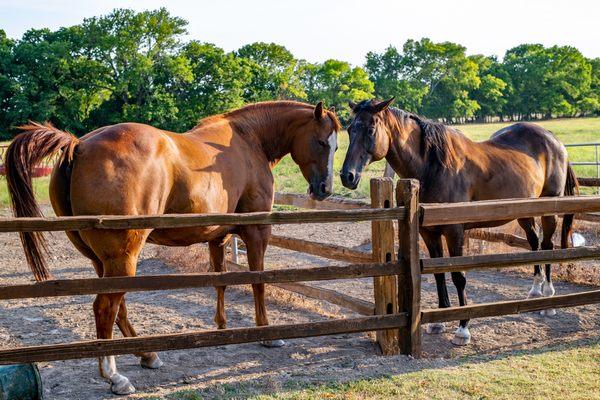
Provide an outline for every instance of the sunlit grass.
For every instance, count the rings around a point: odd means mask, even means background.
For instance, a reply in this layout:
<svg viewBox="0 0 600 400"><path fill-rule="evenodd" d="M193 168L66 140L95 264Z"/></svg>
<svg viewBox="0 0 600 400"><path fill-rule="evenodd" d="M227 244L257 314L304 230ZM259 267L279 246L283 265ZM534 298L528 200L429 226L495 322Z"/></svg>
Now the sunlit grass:
<svg viewBox="0 0 600 400"><path fill-rule="evenodd" d="M305 383L293 381L283 384L279 390L265 389L259 382L251 383L229 384L225 391L221 386L199 391L189 390L173 393L164 397L141 397L145 399L157 399L162 398L172 400L221 398L226 399L251 398L257 400L300 400L333 399L355 400L362 399L498 399L591 399L600 397L600 341L596 339L591 342L578 344L578 346L548 348L526 352L516 352L494 357L483 357L475 356L457 360L444 367L435 367L419 365L417 360L406 365L416 371L373 379L361 379L345 383L333 382L311 387Z"/></svg>

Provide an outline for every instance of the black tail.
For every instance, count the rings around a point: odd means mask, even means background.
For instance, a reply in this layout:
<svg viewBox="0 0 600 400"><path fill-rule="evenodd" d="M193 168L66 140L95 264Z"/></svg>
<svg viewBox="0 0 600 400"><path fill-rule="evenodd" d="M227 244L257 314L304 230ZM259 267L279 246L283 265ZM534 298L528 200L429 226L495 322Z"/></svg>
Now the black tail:
<svg viewBox="0 0 600 400"><path fill-rule="evenodd" d="M574 214L565 214L563 220L561 232L561 248L569 248L569 240L571 236L572 232L574 218ZM564 190L564 196L570 196L579 195L579 184L576 176L571 166L568 164L567 171L567 177Z"/></svg>

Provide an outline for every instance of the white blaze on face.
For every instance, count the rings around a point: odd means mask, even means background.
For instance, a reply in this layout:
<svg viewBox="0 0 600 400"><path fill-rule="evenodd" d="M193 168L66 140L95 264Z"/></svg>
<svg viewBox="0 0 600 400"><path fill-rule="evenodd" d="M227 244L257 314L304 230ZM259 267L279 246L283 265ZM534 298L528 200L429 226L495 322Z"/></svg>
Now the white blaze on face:
<svg viewBox="0 0 600 400"><path fill-rule="evenodd" d="M328 177L331 183L332 181L333 183L333 173L334 157L337 146L337 132L333 131L330 135L328 139L329 148L328 163Z"/></svg>

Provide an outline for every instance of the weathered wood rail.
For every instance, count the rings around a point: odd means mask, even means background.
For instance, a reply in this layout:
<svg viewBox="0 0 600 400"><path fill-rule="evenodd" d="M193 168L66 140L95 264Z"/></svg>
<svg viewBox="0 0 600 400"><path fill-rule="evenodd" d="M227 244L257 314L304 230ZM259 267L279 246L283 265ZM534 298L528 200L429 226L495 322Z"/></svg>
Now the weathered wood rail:
<svg viewBox="0 0 600 400"><path fill-rule="evenodd" d="M301 195L276 195L277 202L299 207L318 208L318 210L262 213L143 216L89 216L46 218L0 218L0 232L47 231L62 231L92 229L151 229L214 225L283 224L372 221L373 253L365 253L339 246L274 235L272 245L352 264L282 270L248 271L235 264L230 264L231 272L90 279L56 280L33 284L0 286L0 300L119 292L180 289L200 287L265 283L339 305L364 316L309 323L192 332L25 347L0 350L0 364L81 358L137 352L188 348L369 331L377 331L377 339L384 354L404 353L418 356L421 351L421 324L425 323L495 316L552 308L576 306L600 302L600 290L543 298L507 301L431 310L421 308L421 275L425 274L599 258L600 246L513 253L429 259L420 259L418 250L419 226L425 226L488 221L508 221L516 218L557 214L582 214L600 211L600 197L570 197L546 199L518 199L452 204L418 204L418 181L400 180L395 192L390 178L372 179L371 205L362 202L337 199L317 203ZM301 282L347 278L367 278L374 278L374 303L354 298L349 294L307 285ZM398 223L397 238L399 246L396 253L393 220ZM523 247L522 238L510 238L515 246ZM494 241L508 238L491 235Z"/></svg>

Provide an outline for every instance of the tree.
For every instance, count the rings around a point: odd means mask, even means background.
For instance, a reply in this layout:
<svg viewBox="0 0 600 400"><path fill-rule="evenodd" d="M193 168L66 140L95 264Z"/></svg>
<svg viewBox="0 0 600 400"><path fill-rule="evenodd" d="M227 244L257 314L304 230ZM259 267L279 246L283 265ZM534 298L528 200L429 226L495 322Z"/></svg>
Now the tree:
<svg viewBox="0 0 600 400"><path fill-rule="evenodd" d="M352 101L356 102L373 97L374 87L373 83L369 79L367 73L361 67L352 67L349 63L341 61L330 59L321 64L303 64L301 71L301 80L306 90L308 101L312 103L323 101L328 106L335 106L338 115L342 121L347 121L349 116L349 111L347 105L348 101Z"/></svg>
<svg viewBox="0 0 600 400"><path fill-rule="evenodd" d="M13 82L10 75L13 62L12 54L14 45L14 41L6 37L6 35L4 31L0 29L0 130L0 138L5 139L9 137L7 129L10 125L10 100L13 96L14 93Z"/></svg>
<svg viewBox="0 0 600 400"><path fill-rule="evenodd" d="M404 110L412 112L419 112L423 99L427 92L427 88L422 83L412 80L406 79L406 74L403 56L399 53L395 47L389 46L383 53L379 54L372 52L367 53L365 68L369 75L370 80L374 83L375 92L375 96L381 99L386 99L394 96L396 105Z"/></svg>
<svg viewBox="0 0 600 400"><path fill-rule="evenodd" d="M250 84L252 78L251 71L247 64L231 53L226 53L215 45L193 41L184 47L181 57L188 61L193 75L191 81L178 89L178 107L180 111L178 117L182 125L188 128L192 126L202 117L227 111L231 109L241 107L244 103L244 91Z"/></svg>
<svg viewBox="0 0 600 400"><path fill-rule="evenodd" d="M435 43L425 37L419 41L409 40L403 46L403 59L404 75L409 81L418 82L426 88L427 92L423 98L420 112L432 118L444 118L448 120L460 117L472 117L479 108L479 103L469 98L469 91L478 88L480 84L477 64L466 56L466 49L462 46L451 42Z"/></svg>
<svg viewBox="0 0 600 400"><path fill-rule="evenodd" d="M294 57L285 47L272 43L256 42L242 47L235 54L246 61L246 66L251 72L252 78L245 90L245 99L250 102L278 99L304 99L306 96L297 74L298 61Z"/></svg>
<svg viewBox="0 0 600 400"><path fill-rule="evenodd" d="M507 84L504 80L497 76L499 70L501 70L501 66L495 57L487 57L480 55L468 57L478 65L479 76L481 84L470 92L469 97L478 103L480 108L476 112L476 116L479 121L483 121L487 116L501 116L503 108L506 103L505 93L506 95Z"/></svg>
<svg viewBox="0 0 600 400"><path fill-rule="evenodd" d="M105 16L86 19L81 26L82 54L86 58L99 62L104 73L104 87L110 91L110 97L92 115L93 123L98 125L126 120L152 123L168 128L178 111L171 87L191 80L191 75L188 64L176 54L180 47L179 36L186 32L185 27L186 21L180 18L170 16L166 9L136 13L132 10L118 9Z"/></svg>

